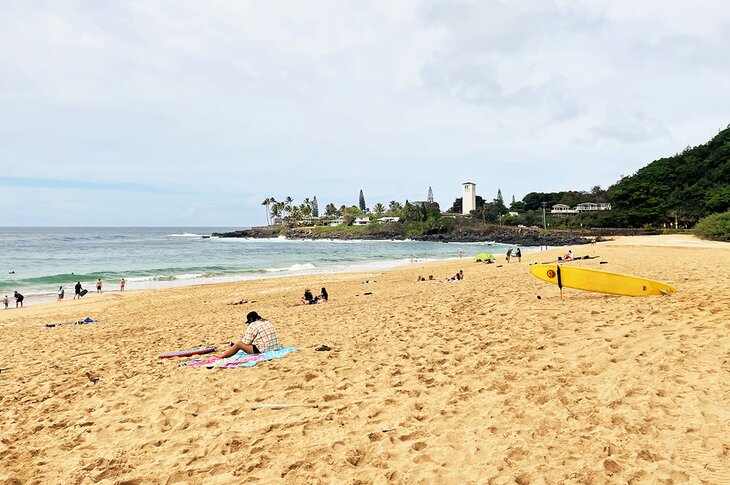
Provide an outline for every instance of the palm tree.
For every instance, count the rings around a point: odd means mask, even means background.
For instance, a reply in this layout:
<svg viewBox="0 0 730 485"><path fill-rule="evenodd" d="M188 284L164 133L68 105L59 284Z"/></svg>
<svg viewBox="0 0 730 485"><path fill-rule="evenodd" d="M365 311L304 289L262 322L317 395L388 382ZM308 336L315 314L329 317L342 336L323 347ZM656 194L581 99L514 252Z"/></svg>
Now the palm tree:
<svg viewBox="0 0 730 485"><path fill-rule="evenodd" d="M303 218L308 218L310 217L312 213L312 209L311 205L306 203L301 204L299 208L301 214Z"/></svg>
<svg viewBox="0 0 730 485"><path fill-rule="evenodd" d="M385 211L385 207L383 204L379 203L377 203L373 208L374 211L378 216L384 213Z"/></svg>
<svg viewBox="0 0 730 485"><path fill-rule="evenodd" d="M291 214L292 209L292 205L293 199L291 196L287 196L284 202L285 203L284 210L289 214Z"/></svg>
<svg viewBox="0 0 730 485"><path fill-rule="evenodd" d="M274 220L281 217L284 209L284 204L283 202L275 201L275 199L272 203L271 211L272 217L273 215Z"/></svg>
<svg viewBox="0 0 730 485"><path fill-rule="evenodd" d="M267 225L271 225L270 222L269 210L269 206L271 202L271 198L267 197L262 201L261 205L266 207L266 215Z"/></svg>

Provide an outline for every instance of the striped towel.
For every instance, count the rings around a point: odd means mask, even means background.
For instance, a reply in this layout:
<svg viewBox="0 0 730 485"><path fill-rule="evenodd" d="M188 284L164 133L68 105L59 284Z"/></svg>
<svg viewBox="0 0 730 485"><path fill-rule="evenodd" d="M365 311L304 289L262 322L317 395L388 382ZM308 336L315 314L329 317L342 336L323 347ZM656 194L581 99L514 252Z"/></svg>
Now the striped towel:
<svg viewBox="0 0 730 485"><path fill-rule="evenodd" d="M261 362L280 358L299 349L291 347L285 347L274 351L269 351L258 354L250 354L240 351L231 357L225 358L214 356L191 360L178 365L182 366L198 368L202 367L209 368L225 368L248 367L252 367Z"/></svg>

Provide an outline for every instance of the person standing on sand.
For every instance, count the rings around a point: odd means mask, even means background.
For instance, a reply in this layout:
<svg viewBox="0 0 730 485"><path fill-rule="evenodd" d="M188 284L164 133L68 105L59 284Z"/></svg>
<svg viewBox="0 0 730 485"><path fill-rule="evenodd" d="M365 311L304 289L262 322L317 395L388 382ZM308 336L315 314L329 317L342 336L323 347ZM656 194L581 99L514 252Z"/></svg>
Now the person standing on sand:
<svg viewBox="0 0 730 485"><path fill-rule="evenodd" d="M64 297L65 293L63 286L60 286L58 292L58 297L57 301L62 301Z"/></svg>
<svg viewBox="0 0 730 485"><path fill-rule="evenodd" d="M96 286L97 292L98 294L102 293L102 282L101 278L98 278L97 283L96 281Z"/></svg>
<svg viewBox="0 0 730 485"><path fill-rule="evenodd" d="M4 306L7 311L9 304L9 299L7 295L6 294L3 300Z"/></svg>
<svg viewBox="0 0 730 485"><path fill-rule="evenodd" d="M521 251L519 247L517 247L515 254L518 260L518 263L521 262Z"/></svg>
<svg viewBox="0 0 730 485"><path fill-rule="evenodd" d="M273 325L259 316L257 312L253 311L247 314L247 323L248 327L240 342L235 343L221 355L221 358L233 357L240 349L249 354L258 354L264 352L276 350L281 348Z"/></svg>
<svg viewBox="0 0 730 485"><path fill-rule="evenodd" d="M126 284L124 277L122 277L120 281L120 291L123 292L124 292L125 286L125 282Z"/></svg>
<svg viewBox="0 0 730 485"><path fill-rule="evenodd" d="M510 247L507 251L506 254L506 262L509 263L510 261L511 255L513 251L513 248Z"/></svg>
<svg viewBox="0 0 730 485"><path fill-rule="evenodd" d="M82 286L80 282L77 282L77 283L74 288L74 289L75 292L73 300L80 299L80 294L82 290Z"/></svg>
<svg viewBox="0 0 730 485"><path fill-rule="evenodd" d="M23 307L23 303L24 297L23 295L16 291L14 292L14 296L16 299L16 307L17 309L19 305L21 309Z"/></svg>

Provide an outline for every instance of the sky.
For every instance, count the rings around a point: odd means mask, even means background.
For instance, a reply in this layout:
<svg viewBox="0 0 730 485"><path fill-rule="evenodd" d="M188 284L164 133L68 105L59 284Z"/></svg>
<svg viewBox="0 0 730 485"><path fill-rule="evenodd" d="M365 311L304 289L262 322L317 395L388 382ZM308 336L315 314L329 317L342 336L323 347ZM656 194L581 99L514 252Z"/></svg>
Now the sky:
<svg viewBox="0 0 730 485"><path fill-rule="evenodd" d="M4 0L0 10L0 226L209 226L242 227L265 224L264 197L304 199L316 196L321 210L327 203L356 205L362 188L368 207L394 200L425 200L429 186L443 209L450 207L465 181L475 182L477 194L491 201L499 188L507 202L533 192L605 188L654 160L706 142L730 123L730 10L723 1L622 0L334 1L44 1Z"/></svg>

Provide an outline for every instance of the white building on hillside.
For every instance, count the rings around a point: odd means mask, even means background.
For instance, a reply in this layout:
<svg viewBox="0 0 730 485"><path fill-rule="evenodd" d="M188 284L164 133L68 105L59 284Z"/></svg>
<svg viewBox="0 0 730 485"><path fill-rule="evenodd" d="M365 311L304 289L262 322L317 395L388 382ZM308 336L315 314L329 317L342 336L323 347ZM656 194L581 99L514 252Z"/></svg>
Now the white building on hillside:
<svg viewBox="0 0 730 485"><path fill-rule="evenodd" d="M579 210L573 209L571 209L568 205L562 204L556 204L552 206L551 214L577 214Z"/></svg>
<svg viewBox="0 0 730 485"><path fill-rule="evenodd" d="M466 182L462 184L462 214L467 215L473 210L476 210L476 184L470 182Z"/></svg>

